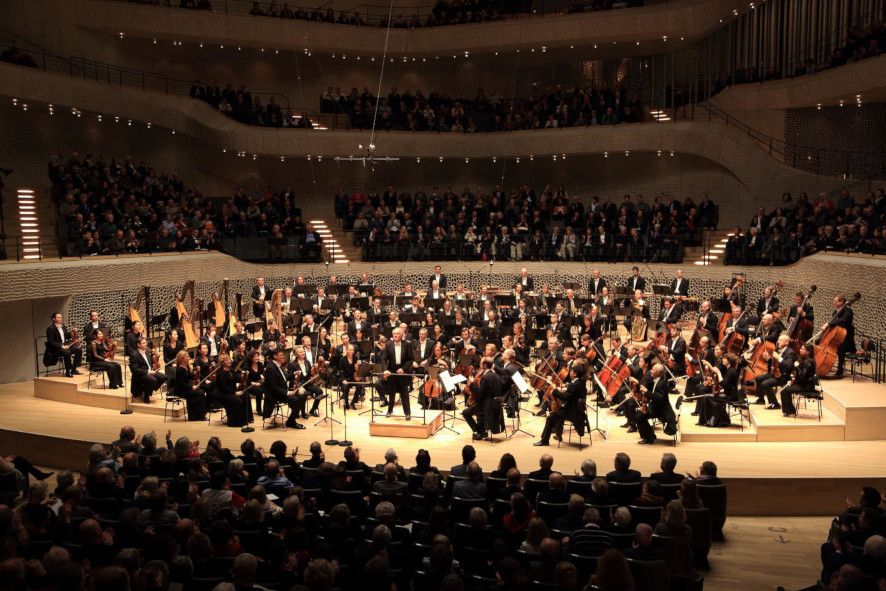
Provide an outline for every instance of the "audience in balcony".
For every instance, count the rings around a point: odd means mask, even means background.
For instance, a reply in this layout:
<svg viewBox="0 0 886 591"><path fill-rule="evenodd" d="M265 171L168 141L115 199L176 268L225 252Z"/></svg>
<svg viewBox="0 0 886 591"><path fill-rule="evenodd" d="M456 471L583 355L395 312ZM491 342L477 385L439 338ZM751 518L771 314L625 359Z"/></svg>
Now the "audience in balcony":
<svg viewBox="0 0 886 591"><path fill-rule="evenodd" d="M434 187L429 194L420 189L413 192L398 191L390 185L381 194L372 186L367 193L357 190L349 194L342 190L334 196L336 213L348 230L353 230L355 244L363 248L365 260L410 260L449 258L495 260L571 260L640 261L653 259L675 262L682 260L682 245L698 243L702 228L716 228L719 209L706 194L698 204L691 198L655 197L650 203L641 195L625 195L619 200L594 196L587 205L563 187L546 186L539 193L525 185L507 193L497 184L491 191L465 189L459 194L448 188Z"/></svg>
<svg viewBox="0 0 886 591"><path fill-rule="evenodd" d="M725 248L725 263L730 264L746 264L783 265L797 261L801 257L821 251L873 254L886 254L886 195L882 188L868 193L863 199L857 199L847 190L842 190L836 200L824 193L811 202L806 193L801 193L795 200L790 193L783 193L781 206L770 212L763 208L759 208L745 231L738 227L734 228Z"/></svg>
<svg viewBox="0 0 886 591"><path fill-rule="evenodd" d="M204 451L188 438L166 434L166 444L158 446L154 432L138 436L130 426L127 444L92 445L84 474L69 470L59 472L54 496L39 479L20 500L16 481L4 480L7 505L0 507L0 544L5 548L4 573L17 579L10 589L121 590L209 589L354 590L560 589L647 590L670 587L680 573L701 586L689 540L710 540L712 525L726 520L725 489L703 485L711 505L685 510L677 492L662 516L630 505L630 499L619 498L614 505L601 505L585 481L572 479L570 466L539 480L574 491L565 503L536 498L533 480L523 483L512 457L513 493L500 497L505 481L485 475L472 460L463 476L405 471L396 464L396 452L389 449L382 469L370 471L362 461L351 467L359 452L347 447L344 461L334 464L318 441L311 444L312 457L300 462L282 441L274 442L268 455L248 439L229 451L216 436ZM653 580L640 576L649 560L664 560L668 568L657 570ZM627 492L641 486L639 473L620 490ZM427 503L431 507L424 518L412 516ZM475 495L465 499L452 491L468 490ZM596 478L595 489L606 487L605 478ZM712 544L708 541L698 548L706 553ZM580 510L578 519L561 519Z"/></svg>
<svg viewBox="0 0 886 591"><path fill-rule="evenodd" d="M524 13L545 14L545 5L540 7L530 0L438 0L431 11L425 17L418 14L405 16L401 13L391 17L391 28L416 28L486 22L502 20L508 15ZM342 10L337 15L332 8L306 8L272 0L268 2L253 1L249 15L304 20L358 26L372 25L386 27L388 23L387 10L380 6L378 14L368 15L365 20L357 9L349 14ZM547 8L548 12L554 13L608 10L615 8L640 7L644 5L644 0L569 0ZM193 4L194 0L182 0L182 3Z"/></svg>
<svg viewBox="0 0 886 591"><path fill-rule="evenodd" d="M321 97L321 112L344 115L350 127L361 129L371 127L374 121L379 130L430 131L464 133L502 131L611 124L640 121L642 109L637 101L625 97L620 89L602 88L580 88L566 89L558 84L543 93L537 92L526 98L504 99L498 94L487 95L483 88L479 88L474 99L457 99L435 91L425 95L420 89L414 93L407 89L401 94L395 86L386 97L377 98L365 86L361 92L354 86L348 95L342 95L340 87L329 87ZM375 117L376 102L379 114Z"/></svg>
<svg viewBox="0 0 886 591"><path fill-rule="evenodd" d="M188 187L173 174L157 171L143 164L136 164L129 159L104 159L88 154L84 158L75 152L69 158L60 150L49 163L53 200L58 205L60 253L74 256L115 255L129 253L166 252L220 249L225 238L267 238L270 244L281 246L291 238L297 239L301 255L315 258L320 255L321 241L312 228L301 220L301 210L297 207L294 191L288 186L280 190L269 190L252 195L240 190L224 202L208 199L196 189Z"/></svg>
<svg viewBox="0 0 886 591"><path fill-rule="evenodd" d="M272 127L282 127L311 128L311 122L306 112L298 116L288 109L285 113L275 96L271 95L264 99L259 95L254 96L245 84L236 89L229 83L222 88L213 83L203 83L199 80L195 80L190 89L189 95L193 98L206 102L223 114L245 124Z"/></svg>

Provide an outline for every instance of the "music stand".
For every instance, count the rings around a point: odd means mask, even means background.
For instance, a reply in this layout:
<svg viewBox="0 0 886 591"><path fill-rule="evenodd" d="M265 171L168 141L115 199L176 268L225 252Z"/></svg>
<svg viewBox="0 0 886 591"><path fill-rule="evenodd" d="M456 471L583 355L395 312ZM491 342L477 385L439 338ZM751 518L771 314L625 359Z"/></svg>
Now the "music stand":
<svg viewBox="0 0 886 591"><path fill-rule="evenodd" d="M457 419L456 412L457 406L455 400L455 392L459 383L468 381L463 375L459 374L453 375L447 370L441 370L435 367L428 367L429 376L432 370L436 371L444 389L444 395L452 392L452 412L449 417L452 424ZM443 424L442 429L446 429L457 435L460 433L450 426L446 426L446 417L447 419L445 399L444 398L443 411Z"/></svg>
<svg viewBox="0 0 886 591"><path fill-rule="evenodd" d="M610 293L613 295L622 295L626 296L633 294L629 292L628 286L623 286L614 286Z"/></svg>
<svg viewBox="0 0 886 591"><path fill-rule="evenodd" d="M372 395L370 398L371 405L369 410L360 413L360 415L370 412L370 422L374 423L374 420L377 415L375 408L375 395L377 392L377 384L384 371L384 366L380 363L375 363L373 364L369 363L365 365L370 368L371 381L370 379L370 387L372 390Z"/></svg>
<svg viewBox="0 0 886 591"><path fill-rule="evenodd" d="M372 381L371 376L373 369L373 364L366 363L362 363L356 368L355 377L360 381L354 382L348 382L348 389L344 392L345 400L343 419L342 423L344 432L344 438L337 443L342 447L347 447L352 445L352 441L348 440L347 435L347 396L351 385L364 386L364 393L367 386L372 386ZM340 383L340 400L341 398L341 385Z"/></svg>
<svg viewBox="0 0 886 591"><path fill-rule="evenodd" d="M350 299L350 305L351 309L358 309L365 312L369 307L369 298L365 296L359 297L354 297Z"/></svg>
<svg viewBox="0 0 886 591"><path fill-rule="evenodd" d="M653 294L659 296L668 296L672 295L671 290L669 285L665 284L653 284L652 286L653 290Z"/></svg>
<svg viewBox="0 0 886 591"><path fill-rule="evenodd" d="M510 378L518 390L517 395L517 406L514 418L512 418L512 429L511 433L507 435L507 439L510 439L518 433L522 433L534 438L532 434L522 428L521 416L520 414L521 410L522 396L529 390L529 386L520 372L515 372Z"/></svg>

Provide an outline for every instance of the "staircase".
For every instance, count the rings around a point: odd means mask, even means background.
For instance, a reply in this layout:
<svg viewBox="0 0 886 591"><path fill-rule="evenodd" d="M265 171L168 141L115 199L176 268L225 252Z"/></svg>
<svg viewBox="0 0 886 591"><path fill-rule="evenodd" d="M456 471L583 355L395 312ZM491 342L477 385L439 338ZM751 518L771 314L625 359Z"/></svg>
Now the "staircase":
<svg viewBox="0 0 886 591"><path fill-rule="evenodd" d="M7 260L34 261L58 257L58 248L54 230L56 213L48 198L44 198L34 188L20 187L8 195L4 195L3 206L3 215L6 234L4 244L6 250Z"/></svg>
<svg viewBox="0 0 886 591"><path fill-rule="evenodd" d="M698 246L687 247L684 252L684 260L693 262L693 264L700 266L723 265L723 261L726 243L732 234L731 230L705 230L703 234L702 244ZM705 251L706 245L709 250Z"/></svg>

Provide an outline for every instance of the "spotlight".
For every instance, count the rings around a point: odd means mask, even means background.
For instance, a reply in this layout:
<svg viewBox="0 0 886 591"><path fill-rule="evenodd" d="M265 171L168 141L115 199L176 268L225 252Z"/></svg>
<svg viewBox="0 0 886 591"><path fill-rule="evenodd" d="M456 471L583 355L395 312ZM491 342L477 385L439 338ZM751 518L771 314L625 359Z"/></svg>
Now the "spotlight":
<svg viewBox="0 0 886 591"><path fill-rule="evenodd" d="M147 129L151 129L152 125L152 123L150 122L146 122L146 127Z"/></svg>

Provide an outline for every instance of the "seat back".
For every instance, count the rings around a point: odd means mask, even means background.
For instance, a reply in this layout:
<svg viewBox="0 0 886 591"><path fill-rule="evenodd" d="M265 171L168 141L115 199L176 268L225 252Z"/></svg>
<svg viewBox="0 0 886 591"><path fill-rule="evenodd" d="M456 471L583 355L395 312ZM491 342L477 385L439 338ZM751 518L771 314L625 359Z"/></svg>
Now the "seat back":
<svg viewBox="0 0 886 591"><path fill-rule="evenodd" d="M550 528L556 519L564 515L568 512L568 503L553 503L542 501L537 502L536 513Z"/></svg>
<svg viewBox="0 0 886 591"><path fill-rule="evenodd" d="M632 516L632 525L636 527L636 525L643 523L647 524L653 527L661 520L662 511L662 507L654 507L630 505L628 507Z"/></svg>
<svg viewBox="0 0 886 591"><path fill-rule="evenodd" d="M591 497L591 481L583 481L567 480L566 492L569 494L577 494L587 499Z"/></svg>
<svg viewBox="0 0 886 591"><path fill-rule="evenodd" d="M498 492L499 491L507 486L507 478L490 477L492 476L486 478L487 496L490 500L497 498Z"/></svg>
<svg viewBox="0 0 886 591"><path fill-rule="evenodd" d="M467 523L470 511L475 507L480 507L488 511L488 507L486 499L469 499L457 497L453 497L450 502L450 515L452 520L456 523Z"/></svg>
<svg viewBox="0 0 886 591"><path fill-rule="evenodd" d="M710 510L712 533L712 539L717 540L723 540L723 535L722 531L726 521L727 505L727 492L725 484L712 484L706 485L700 482L697 487L704 506Z"/></svg>
<svg viewBox="0 0 886 591"><path fill-rule="evenodd" d="M675 484L661 484L662 495L666 501L674 500L678 498L678 492L680 488L681 484L677 483Z"/></svg>
<svg viewBox="0 0 886 591"><path fill-rule="evenodd" d="M669 591L670 587L669 574L667 564L665 560L648 561L643 561L631 559L626 559L635 582L636 588L646 591Z"/></svg>
<svg viewBox="0 0 886 591"><path fill-rule="evenodd" d="M692 529L693 533L692 540L692 547L695 549L706 551L711 547L712 539L712 519L710 509L704 507L696 509L686 509L687 523Z"/></svg>
<svg viewBox="0 0 886 591"><path fill-rule="evenodd" d="M684 538L665 536L653 535L652 543L653 547L663 550L666 554L666 561L671 575L689 575L693 573L692 566L693 558L688 539Z"/></svg>
<svg viewBox="0 0 886 591"><path fill-rule="evenodd" d="M531 505L534 504L539 493L544 490L548 489L550 486L550 480L534 479L526 479L524 486L524 492Z"/></svg>
<svg viewBox="0 0 886 591"><path fill-rule="evenodd" d="M642 482L609 482L609 487L610 495L615 502L621 506L627 506L634 502L635 499L641 495L642 491Z"/></svg>

